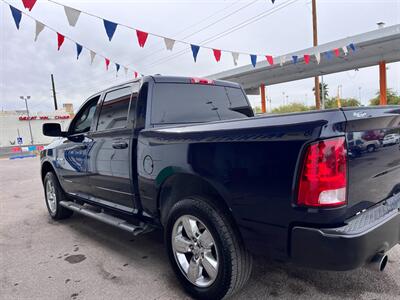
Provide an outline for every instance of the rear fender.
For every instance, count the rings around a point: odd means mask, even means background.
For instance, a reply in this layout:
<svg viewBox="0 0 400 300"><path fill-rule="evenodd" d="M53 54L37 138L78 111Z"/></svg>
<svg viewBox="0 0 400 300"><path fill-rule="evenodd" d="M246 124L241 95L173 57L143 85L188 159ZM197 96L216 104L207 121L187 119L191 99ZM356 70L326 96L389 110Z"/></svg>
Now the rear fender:
<svg viewBox="0 0 400 300"><path fill-rule="evenodd" d="M180 172L175 172L178 170L172 167L168 167L162 170L156 180L159 189L158 190L157 205L161 218L161 223L164 225L170 208L178 201L187 197L196 195L206 197L210 200L212 200L212 204L224 211L229 211L230 215L232 211L229 201L227 201L227 197L224 197L225 192L213 183L206 179L195 174Z"/></svg>

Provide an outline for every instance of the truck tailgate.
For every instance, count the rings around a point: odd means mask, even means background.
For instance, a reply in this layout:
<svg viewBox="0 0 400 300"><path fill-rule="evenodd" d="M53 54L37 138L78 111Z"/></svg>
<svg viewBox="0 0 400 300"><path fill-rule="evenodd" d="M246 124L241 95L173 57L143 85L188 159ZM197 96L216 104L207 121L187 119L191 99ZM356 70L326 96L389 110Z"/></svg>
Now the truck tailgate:
<svg viewBox="0 0 400 300"><path fill-rule="evenodd" d="M353 108L342 109L347 120L346 133L348 152L348 215L349 217L359 212L400 192L400 150L399 146L400 134L400 106L381 106L383 107ZM389 134L394 134L397 139L391 144L383 143L384 137Z"/></svg>

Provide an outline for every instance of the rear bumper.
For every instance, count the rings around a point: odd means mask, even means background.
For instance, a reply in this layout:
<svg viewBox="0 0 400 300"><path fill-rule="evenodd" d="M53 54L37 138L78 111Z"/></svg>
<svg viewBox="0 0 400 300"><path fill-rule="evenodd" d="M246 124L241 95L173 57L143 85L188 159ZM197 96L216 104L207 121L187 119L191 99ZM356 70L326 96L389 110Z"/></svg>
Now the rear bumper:
<svg viewBox="0 0 400 300"><path fill-rule="evenodd" d="M354 269L362 266L369 262L375 254L387 251L400 242L400 194L389 199L384 203L373 207L362 213L348 220L346 226L337 228L323 229L297 226L292 229L291 236L291 245L290 250L291 260L295 263L304 266L317 269L342 271Z"/></svg>

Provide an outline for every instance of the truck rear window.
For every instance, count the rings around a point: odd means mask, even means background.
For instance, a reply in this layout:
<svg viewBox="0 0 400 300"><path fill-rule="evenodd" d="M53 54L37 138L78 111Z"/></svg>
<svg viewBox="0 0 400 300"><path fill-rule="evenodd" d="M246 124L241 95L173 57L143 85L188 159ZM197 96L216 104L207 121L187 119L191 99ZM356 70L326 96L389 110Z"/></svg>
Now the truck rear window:
<svg viewBox="0 0 400 300"><path fill-rule="evenodd" d="M242 90L239 88L211 85L195 84L173 83L157 83L154 88L154 94L152 98L152 114L151 119L153 124L169 124L206 122L231 119L246 118L253 115L253 113Z"/></svg>

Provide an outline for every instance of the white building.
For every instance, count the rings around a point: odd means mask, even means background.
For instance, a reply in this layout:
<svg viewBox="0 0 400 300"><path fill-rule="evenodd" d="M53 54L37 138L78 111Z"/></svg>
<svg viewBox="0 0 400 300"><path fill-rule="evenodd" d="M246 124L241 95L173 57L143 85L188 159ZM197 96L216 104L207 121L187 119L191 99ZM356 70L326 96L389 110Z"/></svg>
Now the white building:
<svg viewBox="0 0 400 300"><path fill-rule="evenodd" d="M17 137L22 137L22 145L31 145L48 144L55 138L42 135L42 124L51 122L60 123L62 130L66 130L73 116L72 107L71 105L64 105L64 109L51 112L30 114L30 124L31 126L33 143L31 143L31 136L30 134L28 117L26 111L0 111L0 148L7 147L19 146L18 144Z"/></svg>

